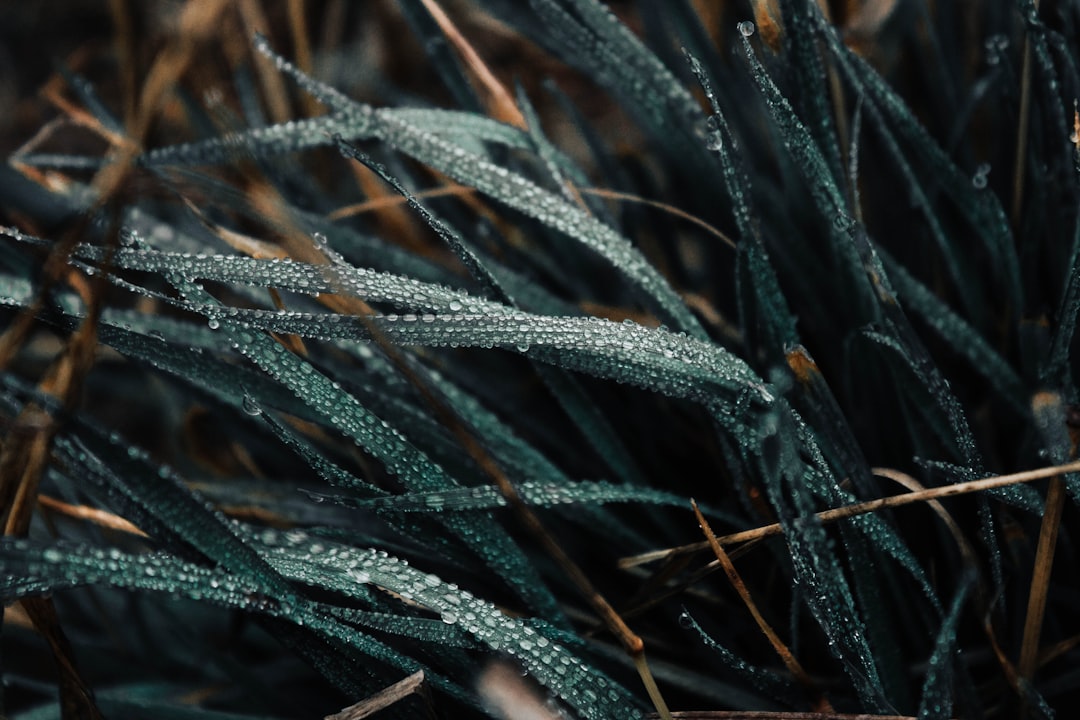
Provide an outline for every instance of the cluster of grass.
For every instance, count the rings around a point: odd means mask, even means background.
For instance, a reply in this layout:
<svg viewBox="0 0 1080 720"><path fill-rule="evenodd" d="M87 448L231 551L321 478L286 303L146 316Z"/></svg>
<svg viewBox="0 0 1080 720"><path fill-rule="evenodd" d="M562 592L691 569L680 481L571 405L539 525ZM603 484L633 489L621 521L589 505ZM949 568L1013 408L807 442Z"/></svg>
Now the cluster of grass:
<svg viewBox="0 0 1080 720"><path fill-rule="evenodd" d="M1080 304L1078 7L1074 3L758 0L750 2L552 0L189 2L108 4L109 36L80 46L41 88L33 126L0 172L0 479L3 708L12 718L145 718L432 717L839 717L858 713L929 718L1047 717L1077 701L1080 584L1073 540L1080 490L1074 329Z"/></svg>

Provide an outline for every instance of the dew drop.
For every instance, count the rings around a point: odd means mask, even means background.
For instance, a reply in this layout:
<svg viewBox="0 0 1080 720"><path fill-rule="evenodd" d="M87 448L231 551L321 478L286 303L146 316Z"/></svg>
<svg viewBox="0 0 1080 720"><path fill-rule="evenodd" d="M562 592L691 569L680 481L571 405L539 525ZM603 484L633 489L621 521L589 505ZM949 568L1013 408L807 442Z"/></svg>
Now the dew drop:
<svg viewBox="0 0 1080 720"><path fill-rule="evenodd" d="M991 169L991 165L984 163L977 167L971 181L974 188L981 190L986 188L988 183L987 177Z"/></svg>
<svg viewBox="0 0 1080 720"><path fill-rule="evenodd" d="M688 629L693 626L693 621L690 615L686 612L681 612L678 618L678 622L680 627Z"/></svg>
<svg viewBox="0 0 1080 720"><path fill-rule="evenodd" d="M985 41L985 47L988 51L993 50L1001 51L1007 49L1009 46L1009 39L1006 35L1000 34L995 34L988 37Z"/></svg>
<svg viewBox="0 0 1080 720"><path fill-rule="evenodd" d="M252 397L246 394L242 397L242 408L246 414L253 416L258 416L262 414L262 409Z"/></svg>
<svg viewBox="0 0 1080 720"><path fill-rule="evenodd" d="M738 30L743 37L749 38L755 33L756 27L754 23L750 21L742 21L737 25Z"/></svg>
<svg viewBox="0 0 1080 720"><path fill-rule="evenodd" d="M700 139L706 139L710 132L711 128L707 118L699 121L694 124L694 132Z"/></svg>
<svg viewBox="0 0 1080 720"><path fill-rule="evenodd" d="M217 330L220 326L219 321L215 318L210 318L208 321L208 327L212 330Z"/></svg>
<svg viewBox="0 0 1080 720"><path fill-rule="evenodd" d="M1007 36L999 34L989 36L985 41L984 46L986 53L986 61L988 65L995 66L999 64L1004 56L1009 46L1009 40Z"/></svg>

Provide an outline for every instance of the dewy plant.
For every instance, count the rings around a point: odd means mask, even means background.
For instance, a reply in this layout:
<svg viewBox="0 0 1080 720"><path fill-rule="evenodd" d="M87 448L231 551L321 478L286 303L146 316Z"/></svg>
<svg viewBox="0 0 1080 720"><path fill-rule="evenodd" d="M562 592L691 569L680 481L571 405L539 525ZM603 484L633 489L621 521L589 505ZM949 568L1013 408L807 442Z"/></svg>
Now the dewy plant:
<svg viewBox="0 0 1080 720"><path fill-rule="evenodd" d="M1080 414L1073 336L1080 302L1078 4L900 0L664 0L265 1L106 4L107 29L79 44L16 117L20 136L0 174L0 484L3 708L9 718L576 717L1051 717L1080 701L1080 580L1076 555Z"/></svg>

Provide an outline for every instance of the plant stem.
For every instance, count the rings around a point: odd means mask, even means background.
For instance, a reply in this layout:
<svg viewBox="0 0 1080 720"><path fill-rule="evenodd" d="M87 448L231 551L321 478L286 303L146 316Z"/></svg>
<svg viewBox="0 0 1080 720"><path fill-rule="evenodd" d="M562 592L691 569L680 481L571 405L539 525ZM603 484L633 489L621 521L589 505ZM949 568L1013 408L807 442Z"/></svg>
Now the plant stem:
<svg viewBox="0 0 1080 720"><path fill-rule="evenodd" d="M816 513L821 523L829 523L891 507L896 507L943 497L949 497L994 489L1055 476L1067 473L1080 471L1080 460L1065 464L938 487L916 492L858 503ZM619 564L623 568L636 566L678 554L697 551L709 547L707 540L695 543L664 549L622 559ZM723 546L782 534L782 529L779 523L716 537L717 541Z"/></svg>

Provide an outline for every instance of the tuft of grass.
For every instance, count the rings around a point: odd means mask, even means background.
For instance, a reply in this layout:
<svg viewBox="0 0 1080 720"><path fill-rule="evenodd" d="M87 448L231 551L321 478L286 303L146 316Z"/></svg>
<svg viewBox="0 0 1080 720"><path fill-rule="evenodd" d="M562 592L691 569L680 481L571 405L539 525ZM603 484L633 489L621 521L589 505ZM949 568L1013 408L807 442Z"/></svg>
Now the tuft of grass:
<svg viewBox="0 0 1080 720"><path fill-rule="evenodd" d="M1049 717L1076 704L1078 641L1073 533L1079 490L1076 330L1080 260L1077 22L1072 5L774 1L735 5L567 0L188 2L82 6L86 32L45 27L43 48L20 48L19 111L0 131L7 162L0 170L0 522L2 714L13 718L570 717ZM0 23L28 29L46 20L25 9L2 9Z"/></svg>

